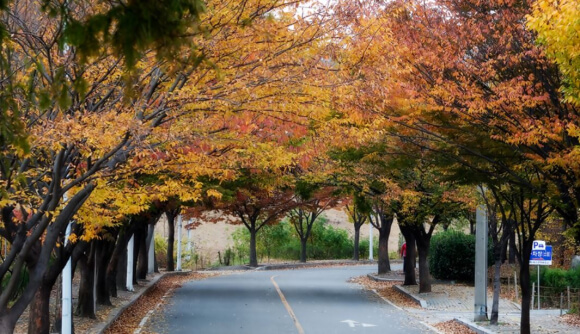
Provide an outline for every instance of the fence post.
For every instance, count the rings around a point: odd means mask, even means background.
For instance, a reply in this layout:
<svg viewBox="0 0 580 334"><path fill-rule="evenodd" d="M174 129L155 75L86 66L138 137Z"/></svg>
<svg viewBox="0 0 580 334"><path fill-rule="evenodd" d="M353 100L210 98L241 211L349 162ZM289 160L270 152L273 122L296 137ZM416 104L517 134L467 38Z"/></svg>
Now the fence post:
<svg viewBox="0 0 580 334"><path fill-rule="evenodd" d="M563 300L563 293L561 293L560 300L560 316L562 316Z"/></svg>
<svg viewBox="0 0 580 334"><path fill-rule="evenodd" d="M531 309L535 308L534 307L535 291L535 283L534 281L532 288L532 292L531 305Z"/></svg>
<svg viewBox="0 0 580 334"><path fill-rule="evenodd" d="M571 307L570 306L570 300L571 298L570 293L571 295L570 290L570 286L567 286L567 301L568 309L567 307L568 311L569 311Z"/></svg>

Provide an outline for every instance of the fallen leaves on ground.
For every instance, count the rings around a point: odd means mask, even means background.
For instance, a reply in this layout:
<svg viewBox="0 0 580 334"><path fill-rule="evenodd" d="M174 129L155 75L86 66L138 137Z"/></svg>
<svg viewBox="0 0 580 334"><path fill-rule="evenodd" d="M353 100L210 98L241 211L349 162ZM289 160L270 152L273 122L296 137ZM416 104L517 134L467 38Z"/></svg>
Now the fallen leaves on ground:
<svg viewBox="0 0 580 334"><path fill-rule="evenodd" d="M403 282L399 281L382 281L378 282L369 278L366 276L362 276L351 279L350 281L362 285L366 289L370 290L374 290L382 297L387 299L396 305L403 307L421 308L416 302L411 299L394 288L395 285L399 285Z"/></svg>
<svg viewBox="0 0 580 334"><path fill-rule="evenodd" d="M166 293L171 293L176 289L182 286L185 282L193 280L199 280L223 274L223 272L193 272L185 275L177 274L169 275L162 278L132 305L123 312L119 317L105 332L107 334L125 334L133 333L138 327L141 321L151 309L155 308L162 300Z"/></svg>
<svg viewBox="0 0 580 334"><path fill-rule="evenodd" d="M563 321L567 324L573 326L580 327L580 315L578 314L566 314L562 316Z"/></svg>
<svg viewBox="0 0 580 334"><path fill-rule="evenodd" d="M436 328L443 333L448 334L475 334L476 332L472 330L468 327L453 320L449 320L449 321L438 323L432 326Z"/></svg>

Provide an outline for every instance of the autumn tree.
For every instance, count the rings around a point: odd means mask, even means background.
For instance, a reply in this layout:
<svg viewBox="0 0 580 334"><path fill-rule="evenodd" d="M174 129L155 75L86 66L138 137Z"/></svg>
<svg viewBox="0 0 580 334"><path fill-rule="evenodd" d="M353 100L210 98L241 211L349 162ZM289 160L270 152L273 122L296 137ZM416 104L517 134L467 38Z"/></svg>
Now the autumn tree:
<svg viewBox="0 0 580 334"><path fill-rule="evenodd" d="M278 178L278 175L265 175L255 174L248 171L233 182L222 184L221 189L223 196L215 208L229 215L229 217L222 217L232 224L243 224L250 234L249 255L250 260L249 265L253 267L258 267L258 261L256 247L256 235L264 226L278 223L286 214L290 210L296 206L293 193L291 189L284 186L274 186L271 182Z"/></svg>
<svg viewBox="0 0 580 334"><path fill-rule="evenodd" d="M150 30L145 30L145 37L139 34L132 37L143 38L143 43L134 44L121 42L127 52L140 57L119 58L118 50L108 50L105 42L94 52L86 53L80 35L72 36L63 33L59 26L75 27L74 33L81 31L91 14L116 15L120 13L113 8L84 6L74 3L66 11L47 14L39 2L12 2L3 25L10 33L10 44L3 43L3 75L10 80L1 82L14 88L11 96L19 100L19 109L7 114L22 116L32 143L30 153L21 145L12 146L16 139L3 139L2 159L7 163L2 170L2 194L4 198L2 205L8 212L3 218L6 227L1 232L12 243L11 252L0 267L0 278L10 270L16 272L0 297L1 323L2 331L10 332L16 320L33 297L42 281L49 263L50 255L57 243L63 244L63 231L90 195L118 171L133 153L146 151L161 144L162 133L168 129L170 123L205 107L177 109L170 106L169 101L181 102L177 93L170 98L159 92L178 92L200 62L187 62L200 54L196 52L184 52L184 62L169 63L158 61L160 54L146 51L163 37ZM31 271L31 279L22 296L12 304L9 300L24 265ZM279 2L258 10L237 11L246 26L255 18L267 18L260 14L284 4ZM13 221L14 209L20 203L28 203L24 210L26 219ZM97 230L85 224L85 237L92 238ZM106 41L119 35L107 32L101 35ZM70 199L63 208L61 199L66 192ZM92 27L97 30L120 28L114 24L102 28ZM195 37L196 27L186 31ZM109 22L122 22L122 18L116 17ZM289 45L291 41L286 40L276 45ZM184 13L193 7L179 7ZM74 248L77 243L71 242L69 247ZM42 332L47 330L30 329L35 332ZM132 52L134 45L139 52ZM87 137L89 128L93 134ZM186 26L176 25L179 30ZM195 19L195 15L186 17Z"/></svg>
<svg viewBox="0 0 580 334"><path fill-rule="evenodd" d="M300 262L306 263L307 247L307 242L310 236L314 224L322 213L326 210L336 205L338 200L337 195L332 187L322 187L318 185L299 180L294 186L295 202L296 207L288 211L288 219L294 228L300 239L301 248L300 257Z"/></svg>
<svg viewBox="0 0 580 334"><path fill-rule="evenodd" d="M577 223L577 183L573 165L576 160L574 151L577 144L576 125L577 111L573 105L562 101L559 89L561 85L556 64L546 57L542 47L536 43L535 35L521 24L532 10L527 3L496 1L487 2L471 1L401 2L378 3L374 16L385 33L376 38L370 33L368 38L358 39L368 52L357 63L367 82L359 105L421 136L427 136L431 139L418 145L456 163L448 169L468 167L477 183L481 183L482 178L495 179L525 189L524 194L536 194L552 189L521 175L519 171L530 168L544 175L557 191L549 192L558 212L571 227ZM529 314L524 306L522 314L522 333L529 333ZM366 65L364 60L368 60L376 66ZM495 149L484 144L495 143Z"/></svg>
<svg viewBox="0 0 580 334"><path fill-rule="evenodd" d="M360 229L367 221L371 212L371 205L367 199L359 194L355 193L352 197L351 203L345 205L346 210L348 215L354 226L354 243L353 260L358 261L359 259L359 251Z"/></svg>

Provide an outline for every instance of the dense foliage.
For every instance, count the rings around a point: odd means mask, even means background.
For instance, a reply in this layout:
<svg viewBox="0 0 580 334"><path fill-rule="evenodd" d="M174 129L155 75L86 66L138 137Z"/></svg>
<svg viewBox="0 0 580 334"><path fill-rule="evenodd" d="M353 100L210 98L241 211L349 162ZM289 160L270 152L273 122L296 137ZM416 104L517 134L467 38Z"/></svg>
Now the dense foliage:
<svg viewBox="0 0 580 334"><path fill-rule="evenodd" d="M559 268L550 268L543 265L540 270L540 281L541 287L545 287L552 288L554 293L558 294L567 290L568 287L575 289L580 289L580 267L572 269L566 270ZM531 281L537 284L537 275L531 275Z"/></svg>
<svg viewBox="0 0 580 334"><path fill-rule="evenodd" d="M449 280L456 280L468 282L474 282L475 250L475 235L468 235L458 231L447 231L433 235L431 243L429 262L430 272L435 278Z"/></svg>

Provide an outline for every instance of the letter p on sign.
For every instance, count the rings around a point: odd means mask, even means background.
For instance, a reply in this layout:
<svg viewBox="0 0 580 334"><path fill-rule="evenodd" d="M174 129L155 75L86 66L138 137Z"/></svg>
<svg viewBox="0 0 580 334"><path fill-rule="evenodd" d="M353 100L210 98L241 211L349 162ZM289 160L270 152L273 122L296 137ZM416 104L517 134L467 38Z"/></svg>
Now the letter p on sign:
<svg viewBox="0 0 580 334"><path fill-rule="evenodd" d="M545 250L546 248L545 241L540 240L537 240L533 241L533 246L532 250Z"/></svg>

